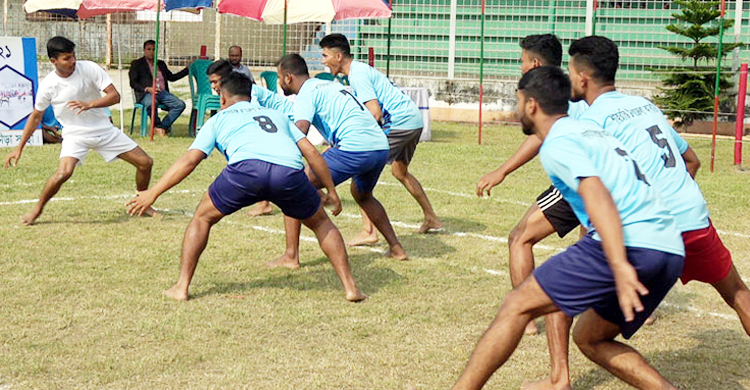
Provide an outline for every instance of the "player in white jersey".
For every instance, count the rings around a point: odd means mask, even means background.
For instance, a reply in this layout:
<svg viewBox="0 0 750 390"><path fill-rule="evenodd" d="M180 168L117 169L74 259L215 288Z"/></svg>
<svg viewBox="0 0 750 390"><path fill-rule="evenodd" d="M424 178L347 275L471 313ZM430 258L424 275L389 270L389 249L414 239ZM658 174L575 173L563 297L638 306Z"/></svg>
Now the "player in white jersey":
<svg viewBox="0 0 750 390"><path fill-rule="evenodd" d="M55 115L63 127L62 134L63 138L58 170L47 182L38 201L32 210L21 217L23 225L31 225L40 216L46 203L56 194L64 183L71 177L76 166L82 164L90 149L97 151L108 163L120 158L136 167L136 190L141 191L148 189L153 161L136 143L113 125L110 120L107 107L119 102L120 96L111 79L103 69L93 62L76 60L74 42L59 36L50 39L47 44L48 57L56 69L43 79L39 86L35 107L25 126L21 141L17 148L5 158L5 168L17 164L27 141L39 125L45 110L52 105ZM150 215L155 215L154 210L149 207L145 212Z"/></svg>

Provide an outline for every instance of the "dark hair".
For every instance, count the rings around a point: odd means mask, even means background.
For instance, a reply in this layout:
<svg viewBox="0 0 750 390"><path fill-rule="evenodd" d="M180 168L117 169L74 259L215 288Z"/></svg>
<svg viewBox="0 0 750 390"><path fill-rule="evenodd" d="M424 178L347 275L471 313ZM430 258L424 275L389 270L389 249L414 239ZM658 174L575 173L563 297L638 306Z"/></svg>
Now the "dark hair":
<svg viewBox="0 0 750 390"><path fill-rule="evenodd" d="M619 56L617 46L612 40L601 36L589 36L572 42L569 48L569 54L576 67L580 65L591 72L591 77L596 81L603 83L614 83L617 69L619 65Z"/></svg>
<svg viewBox="0 0 750 390"><path fill-rule="evenodd" d="M561 66L562 62L562 46L558 38L553 34L543 34L539 35L530 35L524 38L519 42L519 46L524 50L537 56L541 60L542 65Z"/></svg>
<svg viewBox="0 0 750 390"><path fill-rule="evenodd" d="M219 59L208 66L206 73L208 75L217 74L223 79L227 77L233 70L233 68L229 61L225 59Z"/></svg>
<svg viewBox="0 0 750 390"><path fill-rule="evenodd" d="M227 96L233 96L250 97L250 93L252 86L249 78L245 75L238 72L231 72L226 76L221 78L222 80L220 89L221 93Z"/></svg>
<svg viewBox="0 0 750 390"><path fill-rule="evenodd" d="M75 44L67 38L60 36L55 36L47 41L47 51L49 59L57 58L60 54L65 53L70 53L74 52L75 48Z"/></svg>
<svg viewBox="0 0 750 390"><path fill-rule="evenodd" d="M299 76L309 76L308 68L304 59L298 54L289 54L281 58L278 65L281 70L288 74Z"/></svg>
<svg viewBox="0 0 750 390"><path fill-rule="evenodd" d="M154 45L155 47L156 42L153 40L146 40L143 45L144 50L145 49L147 45Z"/></svg>
<svg viewBox="0 0 750 390"><path fill-rule="evenodd" d="M520 80L518 86L518 90L523 92L527 98L534 98L539 104L543 112L549 115L566 114L568 110L568 106L571 93L571 84L567 75L558 66L541 66L528 71Z"/></svg>
<svg viewBox="0 0 750 390"><path fill-rule="evenodd" d="M319 46L322 48L335 48L339 50L347 57L351 57L350 50L350 45L348 40L345 35L340 34L336 33L325 36L321 41Z"/></svg>

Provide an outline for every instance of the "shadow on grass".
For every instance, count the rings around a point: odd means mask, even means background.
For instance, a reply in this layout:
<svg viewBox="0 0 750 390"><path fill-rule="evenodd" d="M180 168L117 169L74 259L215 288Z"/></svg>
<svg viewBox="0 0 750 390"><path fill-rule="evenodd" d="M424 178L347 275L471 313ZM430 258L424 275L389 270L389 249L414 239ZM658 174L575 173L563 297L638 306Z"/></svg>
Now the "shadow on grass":
<svg viewBox="0 0 750 390"><path fill-rule="evenodd" d="M193 295L191 293L191 299L199 298L210 295L233 294L247 292L254 289L263 288L291 289L299 291L308 291L312 290L325 291L344 291L339 280L332 266L324 266L329 263L327 257L321 257L312 261L302 262L300 270L278 269L269 269L268 272L274 274L267 277L245 282L213 282L213 287ZM403 278L389 267L370 267L371 263L383 257L379 254L369 254L349 259L350 264L355 280L360 288L368 295L377 293L382 287ZM322 266L321 269L310 271L305 270L315 266Z"/></svg>
<svg viewBox="0 0 750 390"><path fill-rule="evenodd" d="M444 225L444 232L442 233L440 231L428 234L450 234L452 232L463 232L467 233L480 232L484 231L487 229L486 225L472 220L460 218L450 217L440 217Z"/></svg>
<svg viewBox="0 0 750 390"><path fill-rule="evenodd" d="M747 335L738 331L722 329L716 329L690 334L690 337L700 342L698 346L679 350L664 351L647 355L646 359L664 376L679 388L684 389L707 389L742 390L747 388L739 381L747 381L750 377L750 344ZM594 369L574 381L573 388L580 389L590 389L615 379L609 373L602 369Z"/></svg>
<svg viewBox="0 0 750 390"><path fill-rule="evenodd" d="M410 258L435 258L440 257L446 254L456 252L455 248L442 242L440 237L440 233L435 233L423 234L414 233L406 235L400 235L399 239Z"/></svg>

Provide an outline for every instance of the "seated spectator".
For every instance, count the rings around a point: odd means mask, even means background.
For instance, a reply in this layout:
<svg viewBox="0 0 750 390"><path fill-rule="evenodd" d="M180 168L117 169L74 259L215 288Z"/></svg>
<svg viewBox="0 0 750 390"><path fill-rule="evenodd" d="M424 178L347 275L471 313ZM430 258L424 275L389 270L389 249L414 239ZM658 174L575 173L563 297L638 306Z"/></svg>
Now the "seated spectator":
<svg viewBox="0 0 750 390"><path fill-rule="evenodd" d="M241 47L234 45L229 48L229 54L228 52L229 61L232 66L234 71L246 75L251 81L251 82L255 83L254 79L251 72L248 67L241 63L242 57L242 51Z"/></svg>
<svg viewBox="0 0 750 390"><path fill-rule="evenodd" d="M178 73L172 73L164 61L159 60L157 64L157 82L154 91L153 86L153 66L155 50L155 41L147 40L144 44L144 56L132 62L129 72L130 86L135 90L135 99L142 104L149 114L151 113L152 94L155 93L157 104L164 104L168 109L168 113L164 119L160 119L157 114L153 119L156 133L160 136L164 136L171 130L171 126L186 108L185 103L180 99L169 92L168 82L179 80L189 74L188 65Z"/></svg>

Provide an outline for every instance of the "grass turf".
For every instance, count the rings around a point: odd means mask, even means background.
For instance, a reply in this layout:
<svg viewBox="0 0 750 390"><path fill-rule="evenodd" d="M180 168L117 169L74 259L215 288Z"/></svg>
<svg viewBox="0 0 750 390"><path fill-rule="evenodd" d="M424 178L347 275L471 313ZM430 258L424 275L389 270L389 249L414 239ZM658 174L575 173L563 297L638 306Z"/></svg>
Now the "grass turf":
<svg viewBox="0 0 750 390"><path fill-rule="evenodd" d="M162 220L127 217L123 205L134 191L134 168L123 162L106 164L93 152L32 227L20 227L18 216L29 210L42 187L55 168L60 146L27 147L18 167L3 172L0 178L3 197L0 201L0 303L0 389L51 388L141 388L364 389L448 388L457 379L478 339L496 313L503 296L510 290L506 237L532 200L550 184L536 160L512 175L485 200L474 197L476 181L511 155L524 136L517 127L485 126L484 145L476 146L476 126L433 122L433 142L421 144L410 169L421 182L446 226L443 233L420 235L413 232L422 219L418 205L386 170L375 193L385 206L411 259L401 263L381 257L386 244L348 250L354 276L369 299L361 304L346 303L337 276L315 242L301 241L301 270L268 270L262 265L283 252L283 224L278 211L271 217L247 218L242 211L226 218L214 228L191 287L191 302L170 302L160 294L176 280L182 234L202 194L226 163L217 152L201 164L191 176L154 204L166 214ZM630 342L681 389L750 389L750 342L733 313L709 285L694 283L675 287L659 310L657 324L641 329ZM698 177L714 220L742 275L750 275L747 173L732 168L732 142L719 141L716 173L708 173L710 141L691 137L689 141L705 164ZM525 337L511 360L493 376L486 389L517 389L523 381L543 378L549 369L545 335ZM135 138L154 159L153 183L189 145L184 117L175 129L175 137L151 141ZM575 389L626 389L625 385L587 360L572 346L571 373ZM345 185L339 187L345 214L333 219L346 239L356 234L360 225L357 209ZM550 237L536 249L537 263L573 242L574 238Z"/></svg>

